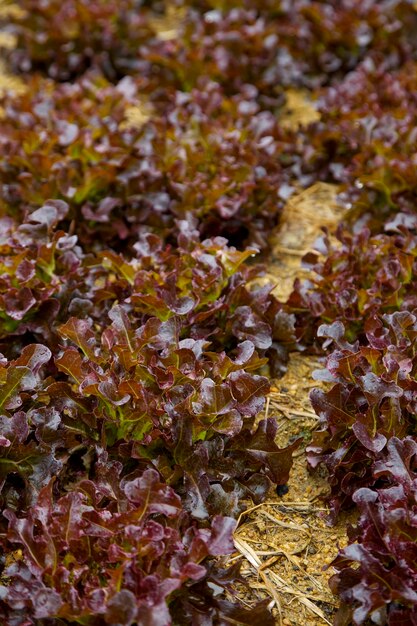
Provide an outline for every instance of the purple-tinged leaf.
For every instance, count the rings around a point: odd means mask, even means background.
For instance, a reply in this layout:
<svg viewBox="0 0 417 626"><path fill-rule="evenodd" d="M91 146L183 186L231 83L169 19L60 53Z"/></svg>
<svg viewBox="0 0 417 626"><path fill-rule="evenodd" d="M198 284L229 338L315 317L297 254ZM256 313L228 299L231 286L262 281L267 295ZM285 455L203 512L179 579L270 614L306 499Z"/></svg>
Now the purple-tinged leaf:
<svg viewBox="0 0 417 626"><path fill-rule="evenodd" d="M268 380L264 377L249 374L241 370L239 370L230 374L228 378L232 394L237 403L236 407L243 415L250 416L254 416L262 410L265 396L269 389L269 385Z"/></svg>

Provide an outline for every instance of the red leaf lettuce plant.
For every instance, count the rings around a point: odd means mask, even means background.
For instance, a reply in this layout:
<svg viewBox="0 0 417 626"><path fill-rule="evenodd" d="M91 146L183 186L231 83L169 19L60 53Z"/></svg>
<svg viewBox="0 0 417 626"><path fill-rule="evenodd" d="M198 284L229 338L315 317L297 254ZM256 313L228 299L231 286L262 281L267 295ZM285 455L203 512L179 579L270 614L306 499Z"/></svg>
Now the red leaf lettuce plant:
<svg viewBox="0 0 417 626"><path fill-rule="evenodd" d="M120 478L122 463L107 463L102 451L100 469L94 480L85 479L64 496L56 498L52 481L41 490L36 503L25 518L17 517L10 509L4 513L9 522L7 541L10 547L20 546L20 554L26 555L7 564L3 572L3 584L0 588L1 601L0 614L7 623L35 624L45 619L84 624L146 624L150 626L172 625L172 614L182 612L182 623L195 623L201 614L199 603L205 602L209 622L223 623L224 616L237 611L230 605L215 599L212 589L220 589L227 584L227 577L201 564L209 556L224 555L232 550L231 531L235 524L234 519L215 517L210 528L199 529L191 524L182 508L181 500L174 490L160 479L158 472L148 469ZM268 624L272 621L264 614Z"/></svg>
<svg viewBox="0 0 417 626"><path fill-rule="evenodd" d="M379 233L380 223L398 212L414 213L416 193L414 154L414 141L416 118L416 87L417 67L415 61L408 63L396 70L389 70L384 63L369 61L363 63L340 83L323 92L318 107L322 118L305 130L305 145L302 157L304 170L311 173L311 179L318 179L342 182L341 200L350 210L349 216L352 222L363 215L373 232Z"/></svg>
<svg viewBox="0 0 417 626"><path fill-rule="evenodd" d="M155 17L169 15L167 3L143 3L137 0L110 1L50 0L40 3L35 0L19 0L20 12L12 12L8 27L17 39L17 47L10 55L15 68L21 71L40 70L59 81L74 78L92 67L98 68L113 80L128 74L147 75L158 73L158 86L187 90L205 81L218 81L233 93L240 91L243 85L250 84L258 90L261 102L267 107L281 103L283 87L291 85L312 87L338 80L365 58L386 61L388 68L400 66L406 60L415 56L414 32L417 20L412 2L407 0L362 1L356 0L333 1L303 0L275 2L252 0L243 2L178 2L184 10L180 20L174 20L172 36L158 38Z"/></svg>
<svg viewBox="0 0 417 626"><path fill-rule="evenodd" d="M6 23L7 28L16 38L16 45L10 54L12 65L21 72L42 71L54 79L61 81L74 78L92 67L98 67L112 79L120 78L128 73L133 63L136 71L144 70L139 58L141 45L156 37L156 33L149 18L149 11L143 8L139 0L65 0L61 2L50 0L39 2L35 0L19 0L17 9L11 13Z"/></svg>
<svg viewBox="0 0 417 626"><path fill-rule="evenodd" d="M408 437L402 440L393 437L389 442L386 450L373 467L374 482L380 484L377 489L361 488L354 493L354 501L360 512L359 524L348 533L352 544L340 552L332 565L337 571L330 581L332 589L341 596L342 604L335 622L339 626L350 624L363 625L370 617L373 623L393 625L402 623L417 624L416 610L417 604L416 543L416 463L417 445L414 437Z"/></svg>
<svg viewBox="0 0 417 626"><path fill-rule="evenodd" d="M248 624L272 621L263 604L248 612L222 599L221 593L238 575L238 568L224 570L208 558L230 553L235 518L248 498L260 503L272 484L284 484L288 479L295 444L282 450L274 443L276 424L273 418L256 422L270 384L258 371L267 367L267 354L278 369L285 367L286 347L291 346L293 320L265 288L249 291L247 283L253 273L243 263L254 251L238 252L219 237L201 242L193 221L177 221L177 246L167 246L156 235L146 234L134 245L135 257L128 258L111 250L85 254L75 236L56 229L66 218L70 207L57 199L30 213L23 224L4 217L2 225L1 262L3 268L2 355L0 363L0 475L2 516L0 538L5 556L1 564L0 614L5 624L33 624L45 619L84 624L147 624L195 623L204 614L209 623L227 623L231 618Z"/></svg>
<svg viewBox="0 0 417 626"><path fill-rule="evenodd" d="M202 236L223 235L241 247L248 241L265 248L268 233L278 220L284 200L291 191L287 174L291 160L286 154L293 142L292 133L282 130L271 113L261 111L249 92L244 96L230 101L214 83L203 92L178 93L161 114L141 124L129 123L128 116L132 107L141 106L141 84L126 77L114 87L98 75L89 75L75 83L56 86L50 81L30 80L28 92L18 97L12 93L2 99L3 115L0 203L8 214L22 216L52 197L64 200L71 206L65 228L74 228L84 248L108 245L126 250L145 231L155 232L168 239L176 234L175 218L197 217Z"/></svg>
<svg viewBox="0 0 417 626"><path fill-rule="evenodd" d="M347 340L351 342L357 339L364 340L366 321L374 316L401 310L413 311L417 305L415 294L416 253L417 239L415 233L417 222L414 216L399 212L393 219L381 224L381 232L372 234L371 230L358 224L354 231L347 225L340 225L333 238L328 232L316 242L316 251L305 256L302 264L311 271L311 278L304 281L296 281L287 305L297 316L297 333L303 342L308 343L313 341L320 323L342 322L345 326Z"/></svg>

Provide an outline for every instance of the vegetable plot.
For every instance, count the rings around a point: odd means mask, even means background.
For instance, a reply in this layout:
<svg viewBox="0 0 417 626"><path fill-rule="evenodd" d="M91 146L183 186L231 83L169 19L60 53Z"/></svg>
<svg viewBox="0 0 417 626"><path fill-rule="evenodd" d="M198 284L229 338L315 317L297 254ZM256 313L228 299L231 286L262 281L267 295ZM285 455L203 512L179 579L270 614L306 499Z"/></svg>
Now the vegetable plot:
<svg viewBox="0 0 417 626"><path fill-rule="evenodd" d="M88 626L274 624L267 601L249 609L234 598L237 583L244 583L237 564L226 567L222 558L232 552L236 519L246 506L263 502L272 487L286 486L299 440L280 448L276 443L277 419L260 417L272 378L284 373L290 350L309 350L327 357L327 367L317 375L329 385L310 396L321 422L308 447L309 466L328 470L330 523L346 508L356 507L360 515L358 527L349 531L350 545L336 557L330 585L342 602L336 624L417 624L416 507L416 278L417 237L415 171L417 44L417 11L412 0L322 0L219 2L141 2L137 0L22 0L2 4L2 29L9 44L4 51L10 67L26 84L23 92L1 94L0 181L0 623L10 626L81 624ZM263 269L251 259L261 250L267 259L270 236L291 193L316 181L339 182L347 218L335 234L327 233L305 259L312 278L296 284L287 303L280 302L258 281ZM307 88L320 113L320 120L295 130L280 122L288 88Z"/></svg>

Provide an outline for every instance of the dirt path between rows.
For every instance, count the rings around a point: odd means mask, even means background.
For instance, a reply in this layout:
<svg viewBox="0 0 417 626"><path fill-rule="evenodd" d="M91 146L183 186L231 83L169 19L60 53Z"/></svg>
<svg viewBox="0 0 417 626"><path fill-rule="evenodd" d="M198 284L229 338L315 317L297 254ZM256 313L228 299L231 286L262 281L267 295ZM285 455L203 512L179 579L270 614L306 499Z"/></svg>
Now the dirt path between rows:
<svg viewBox="0 0 417 626"><path fill-rule="evenodd" d="M307 470L305 448L317 423L317 416L313 413L309 400L309 391L318 384L312 378L312 372L322 366L318 358L292 353L286 376L273 382L272 390L267 400L265 414L277 418L279 427L278 442L282 447L297 437L303 437L304 443L296 454L287 493L280 498L274 491L267 502L244 513L235 535L236 552L229 561L242 560L242 570L249 584L251 592L244 588L239 589L239 598L248 605L268 597L277 624L296 626L320 626L331 623L337 607L327 583L333 569L323 570L337 554L338 548L346 544L346 517L342 517L334 528L325 523L326 509L322 500L328 489L325 475L311 474ZM281 300L286 300L291 292L295 278L307 278L308 272L301 265L302 256L311 249L323 226L334 228L341 218L341 211L336 202L337 187L319 183L291 198L285 207L280 226L274 238L272 255L265 279L276 285L274 293Z"/></svg>

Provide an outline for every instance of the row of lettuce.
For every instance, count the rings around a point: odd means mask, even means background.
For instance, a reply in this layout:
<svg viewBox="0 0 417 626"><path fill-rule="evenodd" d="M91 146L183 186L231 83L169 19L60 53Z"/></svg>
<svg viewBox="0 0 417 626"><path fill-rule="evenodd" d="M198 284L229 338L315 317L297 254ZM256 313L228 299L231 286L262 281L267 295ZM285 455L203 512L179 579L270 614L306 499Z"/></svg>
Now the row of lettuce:
<svg viewBox="0 0 417 626"><path fill-rule="evenodd" d="M297 440L282 450L275 444L276 418L259 419L271 378L284 372L290 349L315 350L328 355L327 368L317 375L329 385L312 393L312 403L321 420L307 451L311 467L326 466L331 488L331 519L354 505L360 512L359 527L350 531L350 545L336 558L332 588L342 599L337 624L417 623L417 578L415 536L416 293L417 236L415 158L417 15L413 1L280 1L150 3L137 1L21 0L4 11L4 32L15 38L15 47L6 51L12 69L23 76L26 88L21 94L7 93L1 98L0 177L0 309L1 505L0 618L8 626L77 623L87 625L274 624L265 602L249 610L232 597L240 566L227 566L218 558L233 552L232 534L238 515L249 502L262 503L271 487L287 483ZM260 270L249 258L268 247L269 236L292 192L319 180L341 184L341 200L349 210L335 237L325 232L317 251L304 259L312 271L310 282L297 283L287 303L279 303L267 287L256 286ZM280 122L287 87L313 89L321 119L295 131Z"/></svg>
<svg viewBox="0 0 417 626"><path fill-rule="evenodd" d="M346 221L333 235L326 232L317 244L317 253L306 255L305 262L312 271L312 280L296 284L288 304L297 318L296 335L307 344L319 342L327 355L327 367L315 375L327 383L326 390L315 389L310 400L321 422L307 449L310 467L326 466L330 485L330 521L335 521L341 511L355 507L359 514L358 526L349 529L349 546L339 553L333 564L337 571L330 581L332 589L341 598L341 607L335 622L338 626L376 624L413 624L417 621L416 512L417 462L416 431L417 263L417 232L415 159L414 142L417 123L414 85L417 77L415 62L387 73L373 64L366 64L352 72L341 84L328 90L321 100L321 121L307 131L311 152L310 164L319 163L323 179L335 179L342 184L341 198L347 209Z"/></svg>
<svg viewBox="0 0 417 626"><path fill-rule="evenodd" d="M274 442L277 423L271 418L255 423L269 388L269 380L257 373L269 360L282 367L285 359L282 338L291 333L291 318L265 288L250 292L246 286L251 271L242 264L251 251L239 252L219 237L201 242L192 222L178 222L178 246L166 246L158 236L147 234L136 243L134 256L128 258L111 250L85 254L75 236L57 228L70 209L63 201L50 201L20 223L5 217L2 223L1 415L2 547L4 552L1 593L1 613L4 624L30 624L49 617L78 623L139 624L197 623L201 620L251 622L259 618L273 623L263 607L246 612L216 596L238 576L237 568L224 570L206 563L207 557L227 554L233 549L232 532L244 500L263 501L271 484L284 484L288 478L293 446L280 450Z"/></svg>

